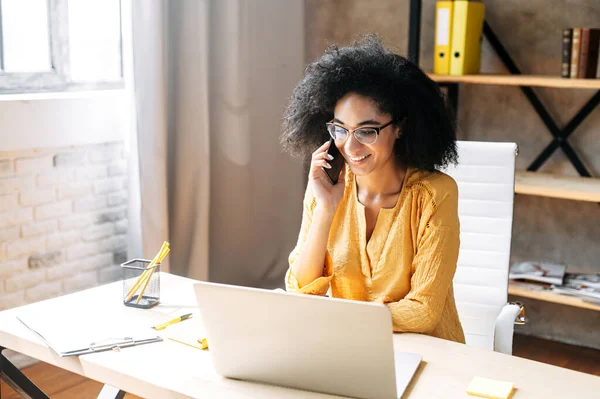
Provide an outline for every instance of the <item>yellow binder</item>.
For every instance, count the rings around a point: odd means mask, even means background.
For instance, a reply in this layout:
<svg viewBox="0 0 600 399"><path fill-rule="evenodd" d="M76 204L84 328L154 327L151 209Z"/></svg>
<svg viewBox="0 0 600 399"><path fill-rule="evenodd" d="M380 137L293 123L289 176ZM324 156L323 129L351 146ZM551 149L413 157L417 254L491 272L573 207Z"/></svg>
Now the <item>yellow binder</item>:
<svg viewBox="0 0 600 399"><path fill-rule="evenodd" d="M457 0L454 2L453 13L451 44L450 75L455 75L474 74L479 73L481 61L481 37L483 28L484 16L484 6L483 2L478 2L462 0Z"/></svg>
<svg viewBox="0 0 600 399"><path fill-rule="evenodd" d="M435 42L434 49L434 73L446 75L449 74L450 68L450 53L452 26L453 1L438 1L436 4Z"/></svg>

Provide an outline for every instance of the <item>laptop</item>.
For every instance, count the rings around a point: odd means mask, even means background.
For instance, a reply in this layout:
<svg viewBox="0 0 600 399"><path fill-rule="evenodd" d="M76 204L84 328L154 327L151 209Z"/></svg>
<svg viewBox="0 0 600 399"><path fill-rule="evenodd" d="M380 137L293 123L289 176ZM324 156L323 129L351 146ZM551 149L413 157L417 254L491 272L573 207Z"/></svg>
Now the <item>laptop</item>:
<svg viewBox="0 0 600 399"><path fill-rule="evenodd" d="M214 367L217 373L225 377L259 382L292 388L358 398L379 399L399 398L404 392L421 361L421 354L394 352L391 314L386 306L379 304L212 283L201 282L194 285L201 318L205 330Z"/></svg>

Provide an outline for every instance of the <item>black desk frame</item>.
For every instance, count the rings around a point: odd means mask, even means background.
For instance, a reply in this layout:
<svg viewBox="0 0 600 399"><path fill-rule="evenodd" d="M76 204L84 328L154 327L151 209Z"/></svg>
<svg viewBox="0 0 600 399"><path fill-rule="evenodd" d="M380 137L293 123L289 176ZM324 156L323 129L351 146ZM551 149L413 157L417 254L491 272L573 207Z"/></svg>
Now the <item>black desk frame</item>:
<svg viewBox="0 0 600 399"><path fill-rule="evenodd" d="M50 399L48 395L46 394L38 387L25 375L5 357L2 353L6 348L0 346L0 380L2 380L17 393L23 398L30 399ZM125 392L112 386L105 384L102 389L97 399L123 399L125 395ZM2 397L2 393L0 390L0 398Z"/></svg>

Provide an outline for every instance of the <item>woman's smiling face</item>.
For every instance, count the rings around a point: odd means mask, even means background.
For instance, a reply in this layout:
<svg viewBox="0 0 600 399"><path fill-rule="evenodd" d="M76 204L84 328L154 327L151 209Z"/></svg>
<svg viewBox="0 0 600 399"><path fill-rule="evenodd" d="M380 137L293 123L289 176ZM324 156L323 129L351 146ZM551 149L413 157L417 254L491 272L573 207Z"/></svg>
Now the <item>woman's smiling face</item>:
<svg viewBox="0 0 600 399"><path fill-rule="evenodd" d="M364 144L357 140L354 133L349 133L345 141L336 140L336 145L346 160L352 172L357 176L364 176L381 169L390 162L395 163L394 144L398 136L398 126L391 124L381 130L375 142L371 144ZM334 111L334 123L351 130L361 127L380 127L389 123L392 119L391 115L381 112L372 99L353 93L348 93L337 102Z"/></svg>

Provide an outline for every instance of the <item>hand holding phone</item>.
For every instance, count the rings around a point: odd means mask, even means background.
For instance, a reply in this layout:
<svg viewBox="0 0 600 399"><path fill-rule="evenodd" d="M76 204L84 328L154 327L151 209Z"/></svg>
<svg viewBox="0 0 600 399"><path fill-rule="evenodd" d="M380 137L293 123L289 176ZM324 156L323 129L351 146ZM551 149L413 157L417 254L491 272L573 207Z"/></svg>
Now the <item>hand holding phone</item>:
<svg viewBox="0 0 600 399"><path fill-rule="evenodd" d="M335 212L344 194L345 188L345 160L335 145L334 141L330 140L317 149L312 155L309 176L309 189L317 203L317 207L330 212ZM339 180L342 184L337 184Z"/></svg>
<svg viewBox="0 0 600 399"><path fill-rule="evenodd" d="M321 167L333 185L337 184L341 171L344 165L344 158L335 144L334 140L330 139L329 143L329 147L327 150L327 154L332 156L334 158L328 162L331 166L331 168Z"/></svg>

